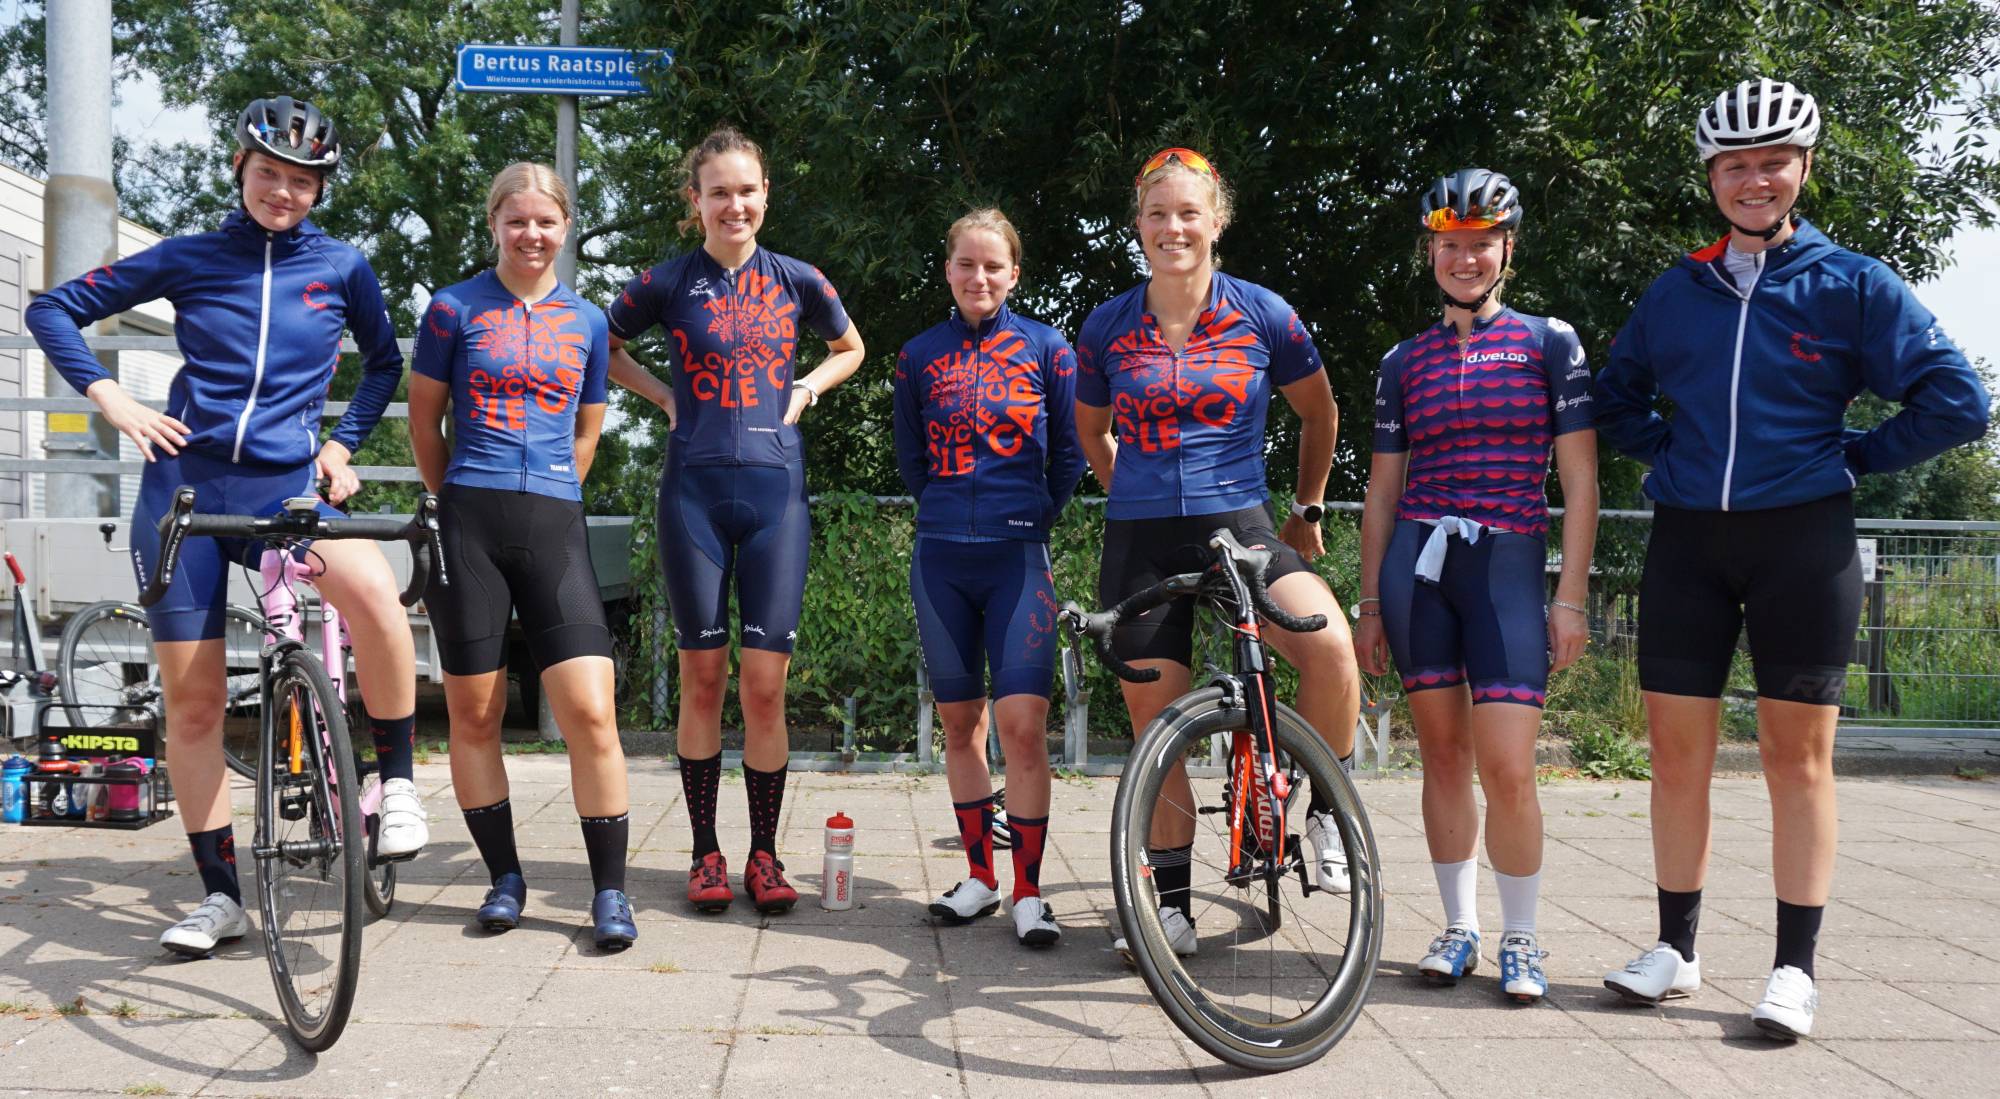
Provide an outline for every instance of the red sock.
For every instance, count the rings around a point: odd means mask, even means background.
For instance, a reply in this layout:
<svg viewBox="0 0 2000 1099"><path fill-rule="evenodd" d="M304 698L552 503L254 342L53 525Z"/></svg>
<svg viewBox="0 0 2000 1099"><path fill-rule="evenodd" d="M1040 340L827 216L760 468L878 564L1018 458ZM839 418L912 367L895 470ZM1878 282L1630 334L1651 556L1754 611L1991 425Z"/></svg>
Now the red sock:
<svg viewBox="0 0 2000 1099"><path fill-rule="evenodd" d="M1009 825L1013 835L1012 858L1015 874L1013 900L1017 902L1024 897L1040 896L1039 875L1047 833L1048 817L1026 818L1010 815Z"/></svg>
<svg viewBox="0 0 2000 1099"><path fill-rule="evenodd" d="M993 822L993 799L991 795L978 800L953 805L962 844L967 856L971 876L991 888L997 889L997 880L993 867L992 828Z"/></svg>

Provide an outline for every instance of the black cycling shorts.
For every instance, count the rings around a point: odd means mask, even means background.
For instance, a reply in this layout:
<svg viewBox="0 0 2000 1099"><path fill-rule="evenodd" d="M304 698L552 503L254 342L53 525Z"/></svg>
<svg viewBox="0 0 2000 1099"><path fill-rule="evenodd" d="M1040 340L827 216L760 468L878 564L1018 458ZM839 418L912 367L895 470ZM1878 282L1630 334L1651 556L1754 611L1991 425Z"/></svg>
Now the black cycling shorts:
<svg viewBox="0 0 2000 1099"><path fill-rule="evenodd" d="M1638 665L1644 691L1719 699L1725 686L1740 632L1747 626L1753 671L1760 697L1831 706L1841 701L1859 626L1862 586L1851 494L1844 493L1799 505L1742 512L1700 511L1656 506L1641 587Z"/></svg>
<svg viewBox="0 0 2000 1099"><path fill-rule="evenodd" d="M537 673L577 656L612 656L611 639L590 557L582 504L535 493L447 484L440 495L441 536L450 585L441 586L434 575L425 597L445 673L461 676L485 674L505 667L509 616L516 611Z"/></svg>
<svg viewBox="0 0 2000 1099"><path fill-rule="evenodd" d="M1106 520L1098 586L1099 607L1106 608L1175 574L1203 571L1213 560L1208 541L1217 528L1227 527L1243 546L1269 548L1274 555L1263 577L1268 584L1293 573L1312 571L1298 552L1278 539L1269 513L1264 507L1252 506L1235 511L1196 516ZM1135 618L1122 620L1113 634L1113 649L1123 660L1165 659L1191 665L1195 600L1180 597Z"/></svg>

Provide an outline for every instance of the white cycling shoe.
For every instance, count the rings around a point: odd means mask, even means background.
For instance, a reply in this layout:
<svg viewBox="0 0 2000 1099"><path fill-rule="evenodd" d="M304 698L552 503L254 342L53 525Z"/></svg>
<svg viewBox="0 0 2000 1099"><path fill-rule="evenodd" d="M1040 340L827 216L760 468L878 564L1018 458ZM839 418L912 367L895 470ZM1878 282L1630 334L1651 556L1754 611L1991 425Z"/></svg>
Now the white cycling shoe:
<svg viewBox="0 0 2000 1099"><path fill-rule="evenodd" d="M170 952L199 958L210 954L222 943L243 937L249 929L247 915L241 904L223 892L209 894L193 912L163 932L159 939L159 944Z"/></svg>
<svg viewBox="0 0 2000 1099"><path fill-rule="evenodd" d="M932 916L954 923L962 923L990 915L998 910L1001 902L997 890L976 878L967 878L930 903L928 910Z"/></svg>
<svg viewBox="0 0 2000 1099"><path fill-rule="evenodd" d="M384 782L376 848L377 858L399 860L415 856L429 842L427 815L411 779L392 778Z"/></svg>
<svg viewBox="0 0 2000 1099"><path fill-rule="evenodd" d="M1060 940L1061 932L1052 911L1040 896L1024 897L1013 903L1011 912L1018 939L1023 945L1034 947L1045 947L1053 945Z"/></svg>
<svg viewBox="0 0 2000 1099"><path fill-rule="evenodd" d="M1175 954L1183 957L1195 955L1198 951L1198 938L1192 922L1176 907L1164 906L1159 909L1159 917L1168 942ZM1113 948L1121 954L1128 964L1133 964L1134 960L1126 939L1122 936L1114 941Z"/></svg>
<svg viewBox="0 0 2000 1099"><path fill-rule="evenodd" d="M1317 884L1319 889L1336 894L1348 894L1352 888L1347 856L1334 813L1309 813L1305 836L1318 855Z"/></svg>
<svg viewBox="0 0 2000 1099"><path fill-rule="evenodd" d="M1683 959L1675 948L1661 941L1622 968L1606 975L1604 986L1632 1002L1656 1004L1668 999L1685 997L1698 990L1701 984L1698 953L1693 959Z"/></svg>
<svg viewBox="0 0 2000 1099"><path fill-rule="evenodd" d="M1775 969L1770 976L1763 998L1752 1010L1752 1021L1767 1036L1788 1041L1810 1036L1818 999L1815 980L1796 967L1787 965Z"/></svg>

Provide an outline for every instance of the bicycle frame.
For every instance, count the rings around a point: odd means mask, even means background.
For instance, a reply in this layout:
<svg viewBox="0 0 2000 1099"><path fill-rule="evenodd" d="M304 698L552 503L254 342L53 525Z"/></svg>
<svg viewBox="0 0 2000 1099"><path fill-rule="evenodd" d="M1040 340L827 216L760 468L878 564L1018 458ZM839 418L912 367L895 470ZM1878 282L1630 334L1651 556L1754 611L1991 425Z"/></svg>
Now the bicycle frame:
<svg viewBox="0 0 2000 1099"><path fill-rule="evenodd" d="M267 545L260 560L260 573L263 583L259 590L260 610L264 618L267 647L286 637L305 647L305 605L297 589L298 584L312 585L317 574L311 565L289 552ZM321 597L319 656L342 703L347 701L346 653L351 650L351 639L338 609ZM381 783L364 783L358 795L364 820L379 816L382 796ZM290 745L294 767L297 761L297 745Z"/></svg>

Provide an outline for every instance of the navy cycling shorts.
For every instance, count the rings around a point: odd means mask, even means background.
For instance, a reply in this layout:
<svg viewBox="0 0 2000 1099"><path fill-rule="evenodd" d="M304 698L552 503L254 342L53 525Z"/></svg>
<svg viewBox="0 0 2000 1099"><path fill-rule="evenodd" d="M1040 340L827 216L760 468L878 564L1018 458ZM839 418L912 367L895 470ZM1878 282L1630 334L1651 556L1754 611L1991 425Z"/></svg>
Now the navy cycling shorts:
<svg viewBox="0 0 2000 1099"><path fill-rule="evenodd" d="M1406 693L1469 685L1473 703L1510 703L1540 707L1545 703L1549 662L1545 589L1546 545L1542 538L1487 528L1475 544L1451 535L1437 583L1415 575L1416 562L1434 527L1407 518L1396 525L1380 568L1380 607L1385 634Z"/></svg>
<svg viewBox="0 0 2000 1099"><path fill-rule="evenodd" d="M1008 539L966 544L919 534L912 555L910 581L927 677L938 702L963 702L987 697L982 665L990 666L994 699L1020 694L1050 698L1058 645L1054 629L1058 610L1046 544Z"/></svg>
<svg viewBox="0 0 2000 1099"><path fill-rule="evenodd" d="M788 654L794 649L806 579L811 533L803 466L681 465L670 457L659 489L658 510L659 553L679 649L698 650L726 647L729 642L729 596L733 579L741 621L743 647Z"/></svg>
<svg viewBox="0 0 2000 1099"><path fill-rule="evenodd" d="M447 484L440 495L441 540L448 584L440 584L434 573L426 597L444 671L454 677L487 674L505 667L509 618L517 613L530 657L537 673L571 659L587 656L612 657L612 643L590 555L582 503L538 493Z"/></svg>
<svg viewBox="0 0 2000 1099"><path fill-rule="evenodd" d="M149 583L162 545L157 524L171 510L175 491L184 484L195 488L197 513L266 516L282 513L285 499L316 495L315 471L311 461L302 466L273 466L238 463L186 450L176 457L156 451L156 460L146 465L132 519L130 547L140 590ZM230 566L238 564L256 568L265 545L255 540L190 537L183 541L175 575L162 599L146 611L154 640L172 642L222 638ZM322 501L319 505L320 514L339 519L343 514Z"/></svg>

